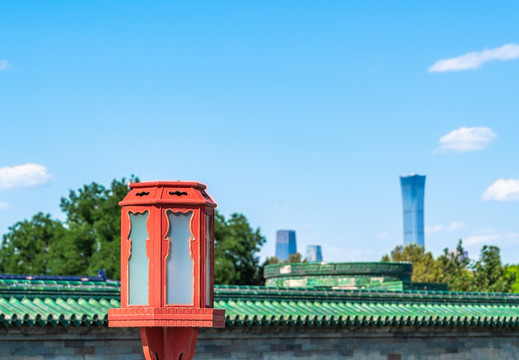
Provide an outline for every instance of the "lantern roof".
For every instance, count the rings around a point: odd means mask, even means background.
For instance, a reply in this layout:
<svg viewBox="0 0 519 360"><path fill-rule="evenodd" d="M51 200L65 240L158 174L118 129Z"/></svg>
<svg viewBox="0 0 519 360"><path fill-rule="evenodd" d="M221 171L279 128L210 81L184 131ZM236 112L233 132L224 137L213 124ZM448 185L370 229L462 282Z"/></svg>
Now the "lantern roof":
<svg viewBox="0 0 519 360"><path fill-rule="evenodd" d="M118 205L125 206L131 205L135 206L144 205L187 206L208 206L213 208L217 206L216 202L212 198L206 191L207 186L203 183L191 181L151 181L130 184L130 190L126 196Z"/></svg>

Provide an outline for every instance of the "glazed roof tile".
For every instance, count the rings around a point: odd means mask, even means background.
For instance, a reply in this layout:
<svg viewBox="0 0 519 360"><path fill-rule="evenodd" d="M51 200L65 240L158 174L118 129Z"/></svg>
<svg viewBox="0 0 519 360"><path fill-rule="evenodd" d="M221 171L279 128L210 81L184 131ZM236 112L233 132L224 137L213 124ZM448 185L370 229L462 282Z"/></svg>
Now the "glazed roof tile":
<svg viewBox="0 0 519 360"><path fill-rule="evenodd" d="M226 309L226 326L399 326L510 327L519 328L519 294L481 293L465 293L434 291L339 290L308 288L272 288L253 286L215 286L215 308ZM0 279L0 323L4 326L47 326L107 326L107 309L120 306L119 281L96 281L37 279Z"/></svg>

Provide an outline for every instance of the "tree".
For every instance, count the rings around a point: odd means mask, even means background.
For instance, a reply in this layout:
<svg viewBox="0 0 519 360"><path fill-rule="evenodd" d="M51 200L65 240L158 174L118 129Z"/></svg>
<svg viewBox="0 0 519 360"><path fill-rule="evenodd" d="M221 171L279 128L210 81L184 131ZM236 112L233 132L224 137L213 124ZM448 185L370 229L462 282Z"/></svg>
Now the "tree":
<svg viewBox="0 0 519 360"><path fill-rule="evenodd" d="M504 268L504 276L510 287L509 291L515 293L519 293L519 265L515 264L516 265L506 265Z"/></svg>
<svg viewBox="0 0 519 360"><path fill-rule="evenodd" d="M297 253L290 254L285 262L288 263L306 263L309 261L305 258L303 258L303 257L299 252L295 252Z"/></svg>
<svg viewBox="0 0 519 360"><path fill-rule="evenodd" d="M443 254L437 260L441 266L444 276L442 281L447 283L450 291L469 291L473 287L474 275L471 269L471 261L468 257L466 252L463 247L462 241L460 238L455 251L451 251L447 248L444 249Z"/></svg>
<svg viewBox="0 0 519 360"><path fill-rule="evenodd" d="M431 253L426 253L423 247L415 245L409 245L405 247L398 246L391 252L391 256L385 255L381 260L386 261L409 261L413 263L413 281L428 282L446 282L450 291L502 292L519 291L519 265L512 265L502 266L499 247L483 245L478 261L473 261L469 259L460 238L455 251L444 249L443 253L436 261Z"/></svg>
<svg viewBox="0 0 519 360"><path fill-rule="evenodd" d="M272 265L279 264L280 262L279 258L277 256L273 256L272 257L268 257L267 256L262 266L263 267L267 265Z"/></svg>
<svg viewBox="0 0 519 360"><path fill-rule="evenodd" d="M261 275L259 267L259 259L256 254L264 243L265 239L261 234L259 229L252 229L245 216L241 214L233 213L227 221L222 214L215 212L215 251L214 280L215 284L244 285L250 285L261 284Z"/></svg>
<svg viewBox="0 0 519 360"><path fill-rule="evenodd" d="M282 264L295 263L307 263L308 261L307 259L302 256L299 252L295 252L297 253L290 254L287 259L280 261L278 257L277 256L267 257L262 265L262 267L266 266L267 265Z"/></svg>
<svg viewBox="0 0 519 360"><path fill-rule="evenodd" d="M500 257L500 251L498 247L484 245L481 250L480 257L474 265L474 283L471 290L481 292L508 292L510 288L510 284L505 277Z"/></svg>
<svg viewBox="0 0 519 360"><path fill-rule="evenodd" d="M414 244L411 244L404 247L402 246L397 246L388 256L387 254L382 257L382 261L407 262L413 262L413 268L412 281L419 282L440 282L443 276L442 270L430 252L425 252L425 247Z"/></svg>
<svg viewBox="0 0 519 360"><path fill-rule="evenodd" d="M57 259L53 255L65 231L65 229L60 221L52 219L50 214L44 214L40 212L35 215L29 220L24 220L16 223L9 228L9 232L3 236L3 240L0 249L0 272L4 273L19 274L49 274L54 273Z"/></svg>
<svg viewBox="0 0 519 360"><path fill-rule="evenodd" d="M68 198L62 198L60 206L63 212L67 215L66 222L68 229L67 233L62 242L63 246L60 250L64 253L79 254L74 261L67 261L62 264L64 272L79 274L95 274L99 269L103 269L108 277L120 279L120 236L121 226L119 201L123 199L129 190L125 178L118 180L114 179L108 189L101 185L94 182L76 191L70 190ZM140 181L137 177L136 182Z"/></svg>
<svg viewBox="0 0 519 360"><path fill-rule="evenodd" d="M108 277L120 279L120 208L117 203L129 192L124 178L120 180L113 180L109 189L96 183L89 184L76 191L71 190L67 198L62 198L60 206L62 210L66 215L66 219L64 223L51 218L50 214L37 213L32 219L18 222L10 228L8 233L3 236L3 240L0 250L0 271L6 273L25 274L83 275L90 274L95 275L99 269L103 269Z"/></svg>
<svg viewBox="0 0 519 360"><path fill-rule="evenodd" d="M120 209L118 202L124 198L128 191L126 179L114 179L108 189L94 181L75 191L71 190L68 196L61 198L60 208L67 215L64 223L54 219L48 214L37 213L32 219L19 222L9 228L9 232L3 236L3 241L0 247L0 272L16 274L91 275L95 275L99 269L103 270L109 278L120 279ZM227 219L216 211L215 218L215 284L261 284L261 275L259 269L259 260L256 254L265 241L259 229L253 230L244 215L235 213Z"/></svg>

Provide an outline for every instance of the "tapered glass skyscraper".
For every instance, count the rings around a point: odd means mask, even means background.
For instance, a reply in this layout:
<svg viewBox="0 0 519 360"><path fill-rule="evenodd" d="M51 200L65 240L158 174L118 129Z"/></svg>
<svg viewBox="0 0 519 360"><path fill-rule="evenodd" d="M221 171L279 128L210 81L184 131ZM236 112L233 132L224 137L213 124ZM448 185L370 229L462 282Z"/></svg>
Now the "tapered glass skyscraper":
<svg viewBox="0 0 519 360"><path fill-rule="evenodd" d="M403 207L404 240L404 245L413 244L424 246L424 202L425 176L412 174L409 176L401 176L400 179L402 191Z"/></svg>
<svg viewBox="0 0 519 360"><path fill-rule="evenodd" d="M296 235L294 230L278 230L276 234L276 257L281 261L286 260L290 254L294 254L297 252L296 239Z"/></svg>
<svg viewBox="0 0 519 360"><path fill-rule="evenodd" d="M321 245L307 245L306 252L306 259L310 262L319 262L323 261Z"/></svg>

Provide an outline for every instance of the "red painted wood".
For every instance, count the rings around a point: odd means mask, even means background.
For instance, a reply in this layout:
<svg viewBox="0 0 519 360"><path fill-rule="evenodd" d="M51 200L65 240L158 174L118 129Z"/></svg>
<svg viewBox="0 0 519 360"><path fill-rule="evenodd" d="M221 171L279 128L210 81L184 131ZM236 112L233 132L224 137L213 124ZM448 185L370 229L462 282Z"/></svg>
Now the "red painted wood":
<svg viewBox="0 0 519 360"><path fill-rule="evenodd" d="M182 360L189 360L193 356L199 327L225 327L225 310L213 309L214 287L214 208L218 205L205 190L207 186L197 182L156 181L131 184L131 189L125 198L119 203L122 207L121 214L121 309L109 309L109 327L140 327L144 353L147 360L178 359L182 353ZM167 286L167 272L166 261L169 251L170 242L168 238L169 226L167 211L186 213L192 210L193 214L190 227L193 238L190 242L189 252L193 261L193 304L166 304ZM149 263L149 290L148 305L128 305L129 286L128 261L131 255L130 222L129 213L140 213L150 211L146 225L149 237L146 242L146 250ZM206 254L208 250L210 255L209 280L206 271ZM206 231L208 224L212 240L207 250ZM209 225L206 220L206 213L212 218ZM210 282L208 290L205 282ZM210 300L208 305L206 299Z"/></svg>
<svg viewBox="0 0 519 360"><path fill-rule="evenodd" d="M161 360L165 359L180 360L192 360L195 351L196 341L198 332L198 328L182 328L160 327L153 327L149 328L141 328L140 332L143 345L143 350L146 360Z"/></svg>
<svg viewBox="0 0 519 360"><path fill-rule="evenodd" d="M129 308L109 309L109 319L111 327L142 327L165 326L179 326L183 327L187 326L204 327L224 327L225 321L225 311L221 309L214 309L210 308L200 309L189 307L182 308L178 307L156 308L141 308L131 307Z"/></svg>

